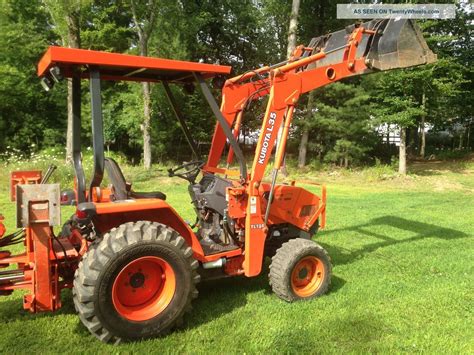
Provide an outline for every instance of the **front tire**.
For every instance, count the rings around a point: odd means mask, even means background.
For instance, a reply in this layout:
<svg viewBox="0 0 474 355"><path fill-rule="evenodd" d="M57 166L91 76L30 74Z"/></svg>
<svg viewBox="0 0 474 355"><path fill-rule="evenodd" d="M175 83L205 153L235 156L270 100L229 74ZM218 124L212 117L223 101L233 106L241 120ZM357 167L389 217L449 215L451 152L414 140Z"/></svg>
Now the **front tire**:
<svg viewBox="0 0 474 355"><path fill-rule="evenodd" d="M200 278L196 271L199 263L193 257L192 250L178 233L167 226L153 222L142 221L127 223L113 229L99 241L93 244L80 263L74 279L73 298L76 309L82 322L90 332L103 342L117 343L125 339L140 339L153 337L164 334L180 322L185 312L191 309L191 302L197 295L196 285Z"/></svg>
<svg viewBox="0 0 474 355"><path fill-rule="evenodd" d="M275 294L282 299L289 302L300 300L308 300L319 296L327 292L330 284L332 268L329 256L323 248L314 241L300 238L296 238L284 243L277 251L273 257L270 267L269 278L270 284Z"/></svg>

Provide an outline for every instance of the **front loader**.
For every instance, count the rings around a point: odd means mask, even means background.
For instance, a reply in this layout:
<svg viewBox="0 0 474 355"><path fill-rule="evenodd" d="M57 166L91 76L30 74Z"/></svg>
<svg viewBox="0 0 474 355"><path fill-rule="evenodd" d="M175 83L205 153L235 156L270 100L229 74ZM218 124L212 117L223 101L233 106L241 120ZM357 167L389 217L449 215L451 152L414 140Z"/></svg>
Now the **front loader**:
<svg viewBox="0 0 474 355"><path fill-rule="evenodd" d="M53 311L61 307L61 289L71 288L75 307L82 322L93 335L105 342L147 338L164 334L178 324L198 294L196 284L204 278L244 275L251 278L260 274L265 256L271 257L269 277L272 290L285 301L309 300L325 293L330 285L332 266L327 252L310 238L326 225L326 191L323 185L319 196L294 184L277 184L277 176L283 160L295 108L302 94L350 76L429 63L435 60L414 22L407 20L375 20L313 39L308 46L298 46L288 61L248 71L224 81L220 107L205 80L229 76L231 67L51 46L38 64L38 73L47 91L65 78L72 80L73 140L73 157L75 173L75 190L71 193L61 193L58 184L47 184L38 171L15 172L11 179L12 200L16 199L18 231L0 238L0 283L0 294L9 294L17 289L25 289L24 308L32 312ZM196 221L188 224L167 201L163 192L136 192L125 178L118 164L104 155L101 80L155 82L163 84L171 106L196 159L170 170L168 175L186 179L191 202L196 212ZM198 85L217 121L207 160L202 159L169 84L185 86ZM252 100L269 97L254 156L249 170L238 142L245 109ZM81 79L89 79L93 149L93 175L87 184L81 157ZM60 203L76 204L76 211L56 236L54 226L60 225ZM2 248L22 242L26 250L16 256ZM265 181L265 169L274 155L270 181ZM0 219L0 237L6 233ZM106 173L110 186L102 184ZM238 168L230 168L235 158Z"/></svg>

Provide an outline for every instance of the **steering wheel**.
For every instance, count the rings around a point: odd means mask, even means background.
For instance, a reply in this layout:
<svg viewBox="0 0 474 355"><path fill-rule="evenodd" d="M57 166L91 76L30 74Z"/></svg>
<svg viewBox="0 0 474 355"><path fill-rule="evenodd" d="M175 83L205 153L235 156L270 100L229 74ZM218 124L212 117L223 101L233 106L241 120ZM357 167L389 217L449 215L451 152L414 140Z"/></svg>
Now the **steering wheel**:
<svg viewBox="0 0 474 355"><path fill-rule="evenodd" d="M201 168L204 166L204 162L199 160L187 162L175 168L168 169L168 176L171 177L176 176L186 180L191 183L194 183L196 178L199 173Z"/></svg>

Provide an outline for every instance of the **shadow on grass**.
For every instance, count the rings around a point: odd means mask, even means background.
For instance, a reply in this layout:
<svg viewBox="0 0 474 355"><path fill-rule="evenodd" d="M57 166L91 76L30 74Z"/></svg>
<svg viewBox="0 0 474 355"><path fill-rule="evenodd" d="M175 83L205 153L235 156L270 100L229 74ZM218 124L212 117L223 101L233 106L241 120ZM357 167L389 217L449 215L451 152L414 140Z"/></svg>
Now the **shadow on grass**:
<svg viewBox="0 0 474 355"><path fill-rule="evenodd" d="M263 291L266 294L270 289L267 276L267 267L264 267L260 275L253 278L247 278L243 276L231 277L219 279L202 281L198 286L199 295L197 299L193 301L193 309L189 315L185 317L185 321L182 328L188 330L216 320L231 313L247 304L247 299L250 294Z"/></svg>
<svg viewBox="0 0 474 355"><path fill-rule="evenodd" d="M394 245L414 242L428 238L437 238L447 240L465 238L470 236L466 233L456 230L439 226L432 224L420 222L394 216L383 216L372 220L366 223L349 227L321 232L321 234L326 235L342 232L353 232L376 238L377 242L369 244L358 250L351 250L339 247L332 246L325 243L321 243L327 250L335 264L340 265L349 264L380 248L388 247ZM395 238L371 231L371 227L384 226L399 229L401 233L408 232L416 234L410 237L401 239Z"/></svg>
<svg viewBox="0 0 474 355"><path fill-rule="evenodd" d="M247 278L243 276L234 277L205 281L198 285L199 295L197 299L193 301L193 310L185 319L183 326L183 330L191 329L216 320L222 317L230 314L234 311L246 305L248 296L253 293L262 292L270 297L276 297L273 292L269 283L268 276L270 260L266 259L260 275L252 278ZM334 293L341 289L346 282L341 278L333 275L331 281L331 285L328 293Z"/></svg>
<svg viewBox="0 0 474 355"><path fill-rule="evenodd" d="M186 331L217 320L222 317L227 316L236 310L246 305L248 296L254 293L263 292L265 295L274 296L268 281L268 273L269 261L267 259L260 275L253 278L247 278L243 276L204 281L198 284L199 296L192 304L193 308L191 312L184 317L184 322L176 331ZM62 296L63 307L56 312L48 312L32 314L22 309L22 295L0 303L0 323L6 324L17 321L33 321L42 318L56 317L62 315L76 315L70 290L64 290ZM342 279L333 275L331 286L329 293L337 292L346 282ZM85 338L91 336L77 317L74 331L80 336Z"/></svg>
<svg viewBox="0 0 474 355"><path fill-rule="evenodd" d="M23 297L20 292L12 293L18 297L0 303L0 325L19 320L34 320L36 319L54 317L58 315L76 314L73 303L71 290L67 289L63 290L61 299L62 303L62 307L56 312L51 312L31 313L23 309L22 303Z"/></svg>

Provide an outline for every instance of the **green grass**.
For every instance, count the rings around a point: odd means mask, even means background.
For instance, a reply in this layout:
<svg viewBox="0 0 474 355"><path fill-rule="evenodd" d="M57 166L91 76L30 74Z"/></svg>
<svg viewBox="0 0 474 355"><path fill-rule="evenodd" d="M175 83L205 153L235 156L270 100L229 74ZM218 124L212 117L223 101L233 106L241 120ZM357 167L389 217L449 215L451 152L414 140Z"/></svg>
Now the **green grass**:
<svg viewBox="0 0 474 355"><path fill-rule="evenodd" d="M409 177L369 172L305 174L305 180L324 181L328 186L328 227L314 238L327 249L334 264L332 285L328 294L313 301L288 304L272 294L267 278L268 262L261 276L251 279L242 277L202 283L198 287L200 294L182 328L165 337L115 346L102 344L90 336L75 314L69 290L63 293L63 307L58 313L33 315L22 311L21 292L0 299L0 353L33 352L97 352L234 353L277 352L308 353L426 352L431 353L474 353L474 171L472 163L463 165L438 165L414 166ZM130 168L125 171L136 179L136 189L159 189L167 193L169 203L188 219L193 219L185 184ZM0 187L0 211L7 217L9 230L13 230L14 206L8 202L6 186ZM306 188L316 191L316 186L307 183ZM7 177L4 170L0 176L3 182Z"/></svg>

